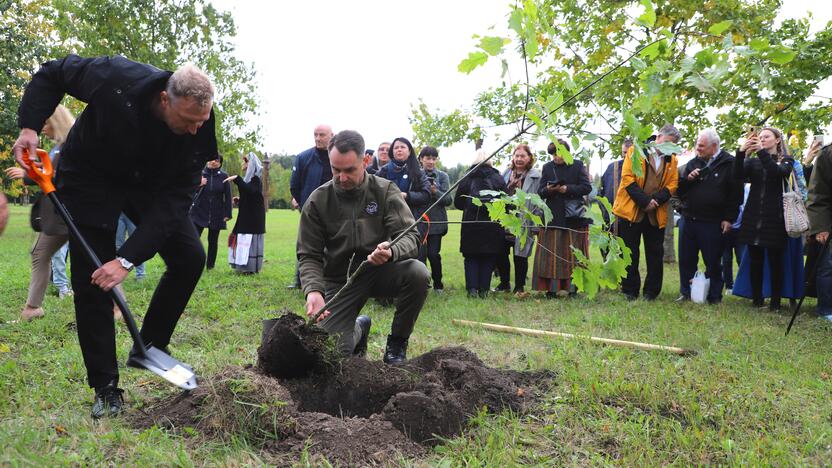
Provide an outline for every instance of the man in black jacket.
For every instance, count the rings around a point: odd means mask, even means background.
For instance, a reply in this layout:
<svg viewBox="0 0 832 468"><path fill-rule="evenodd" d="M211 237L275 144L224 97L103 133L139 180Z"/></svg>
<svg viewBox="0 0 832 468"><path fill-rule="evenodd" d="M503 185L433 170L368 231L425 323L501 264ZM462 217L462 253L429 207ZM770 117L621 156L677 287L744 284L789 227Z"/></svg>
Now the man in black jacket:
<svg viewBox="0 0 832 468"><path fill-rule="evenodd" d="M27 87L18 110L19 137L14 146L15 159L23 166L22 151L27 148L31 155L38 143L38 132L66 93L88 104L62 146L62 164L55 183L59 194L83 236L104 265L95 269L76 238L70 237L70 247L77 330L90 386L95 389L92 417L119 414L123 404L119 387L112 300L106 292L122 282L134 265L145 262L158 253L167 266L148 307L141 332L144 342L166 351L173 331L200 277L206 254L187 215L191 197L200 181L201 168L217 153L212 106L214 89L209 78L193 65L185 65L174 73L118 57L82 58L71 54L65 58L44 63ZM134 233L116 253L115 234L118 217L122 210L138 225ZM132 350L127 364L136 366Z"/></svg>
<svg viewBox="0 0 832 468"><path fill-rule="evenodd" d="M682 203L681 210L683 218L680 224L679 247L680 296L676 302L683 302L690 299L691 281L697 268L700 251L701 252L710 284L707 301L712 304L721 302L723 289L722 266L723 236L729 232L737 216L741 199L741 185L734 179L733 172L734 157L720 148L720 138L714 129L708 127L699 134L696 144L696 157L689 161L681 171L677 193Z"/></svg>

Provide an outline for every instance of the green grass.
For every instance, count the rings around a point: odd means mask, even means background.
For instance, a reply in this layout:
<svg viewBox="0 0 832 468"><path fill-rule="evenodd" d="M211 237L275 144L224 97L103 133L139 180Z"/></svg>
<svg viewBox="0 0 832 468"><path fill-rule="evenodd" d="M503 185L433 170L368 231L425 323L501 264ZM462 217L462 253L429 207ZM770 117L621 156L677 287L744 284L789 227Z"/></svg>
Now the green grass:
<svg viewBox="0 0 832 468"><path fill-rule="evenodd" d="M789 338L783 335L789 315L754 311L745 300L729 297L718 307L672 303L679 291L676 266L667 266L662 296L655 302L628 302L614 292L602 292L593 302L583 297L571 300L516 299L505 295L477 301L465 299L458 227L453 225L442 243L447 293L430 297L418 321L409 352L414 356L438 346L462 345L477 353L488 365L520 369L551 369L558 373L558 383L545 398L542 410L534 415L478 415L465 435L436 448L426 462L445 466L554 465L700 465L826 465L832 462L832 326L810 315L801 316ZM0 240L0 450L0 465L194 465L263 464L257 448L242 439L229 443L188 444L184 437L153 428L138 433L119 419L93 423L88 414L91 398L74 328L72 303L50 294L45 301L46 317L28 324L17 322L29 279L29 248L35 236L28 228L28 209L13 207L11 224ZM230 365L253 363L260 335L260 320L285 307L301 312L304 302L299 293L285 290L293 274L297 212L269 211L263 274L245 277L232 274L223 261L226 254L221 248L217 269L204 275L173 337L172 352L207 377ZM693 348L699 353L693 357L600 346L584 340L542 339L457 327L450 322L456 318ZM121 379L129 406L140 407L177 391L149 373L124 369ZM144 311L164 265L156 258L148 263L148 277L143 283L130 278L125 285L128 302L136 312ZM375 319L368 355L379 360L393 313L372 303L365 310ZM121 324L118 328L119 359L122 363L130 346L129 335ZM807 300L806 309L811 311L815 301Z"/></svg>

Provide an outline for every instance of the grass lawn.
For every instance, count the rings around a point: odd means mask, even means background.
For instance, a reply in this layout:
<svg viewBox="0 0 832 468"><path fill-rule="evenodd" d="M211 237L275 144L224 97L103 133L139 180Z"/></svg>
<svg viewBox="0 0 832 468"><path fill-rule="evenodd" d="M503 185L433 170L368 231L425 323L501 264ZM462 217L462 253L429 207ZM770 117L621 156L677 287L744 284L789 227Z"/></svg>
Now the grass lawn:
<svg viewBox="0 0 832 468"><path fill-rule="evenodd" d="M446 294L430 296L410 341L411 357L439 346L460 345L469 348L491 366L519 369L550 369L558 373L558 383L546 397L540 412L525 416L506 414L475 417L466 434L434 449L427 460L413 460L411 464L496 466L505 465L702 465L829 465L832 459L832 325L810 314L801 316L789 337L783 337L789 314L754 311L748 301L728 296L721 306L675 305L679 277L674 264L666 267L663 293L657 302L626 302L618 293L602 292L593 302L585 298L551 300L494 295L485 301L465 298L458 226L452 226L443 243ZM59 300L51 289L44 305L46 317L30 323L18 322L18 314L25 301L29 274L29 249L35 236L28 226L28 208L13 207L10 226L0 240L0 455L0 465L234 465L263 463L257 449L241 439L225 443L192 443L185 437L153 428L139 432L117 419L93 423L88 414L93 392L86 387L86 376L74 327L72 300ZM297 212L271 210L267 217L266 262L261 275L243 277L231 273L221 248L217 268L204 274L173 337L172 352L206 377L228 366L255 363L261 320L286 307L301 312L304 302L299 292L285 290L293 275ZM685 347L699 352L692 357L600 346L584 340L541 339L456 327L450 322L456 318ZM151 373L124 369L120 380L129 407L137 408L177 391ZM148 264L148 278L139 283L132 275L125 285L128 303L141 314L164 268L158 257ZM368 357L380 360L393 312L370 303L365 310L374 320ZM118 325L119 360L123 363L131 343L127 330ZM811 312L814 300L803 305Z"/></svg>

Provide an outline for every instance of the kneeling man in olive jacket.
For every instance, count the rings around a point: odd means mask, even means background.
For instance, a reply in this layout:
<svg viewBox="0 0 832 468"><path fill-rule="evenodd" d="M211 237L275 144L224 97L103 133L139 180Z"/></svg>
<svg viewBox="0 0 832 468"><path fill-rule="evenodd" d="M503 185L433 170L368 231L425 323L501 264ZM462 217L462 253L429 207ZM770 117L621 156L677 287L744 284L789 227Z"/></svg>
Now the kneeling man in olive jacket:
<svg viewBox="0 0 832 468"><path fill-rule="evenodd" d="M413 228L396 245L390 246L390 241L408 228L415 221L398 187L389 181L366 173L363 162L365 145L363 137L355 131L345 130L334 136L329 145L329 158L334 178L311 193L302 210L297 243L297 255L308 315L312 316L345 284L348 276L366 259L372 265L355 278L354 282L320 318L320 327L337 336L340 350L345 354L365 355L370 327L370 317L357 315L370 297L396 297L396 309L384 356L385 363L400 363L406 359L407 343L426 298L429 285L429 274L425 265L417 260L419 244L418 232Z"/></svg>

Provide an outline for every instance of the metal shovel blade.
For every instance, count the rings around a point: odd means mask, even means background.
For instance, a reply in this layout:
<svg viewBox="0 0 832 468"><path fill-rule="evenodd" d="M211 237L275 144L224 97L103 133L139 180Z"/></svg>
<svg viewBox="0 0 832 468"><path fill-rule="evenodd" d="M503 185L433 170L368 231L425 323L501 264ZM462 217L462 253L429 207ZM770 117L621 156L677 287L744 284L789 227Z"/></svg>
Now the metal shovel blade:
<svg viewBox="0 0 832 468"><path fill-rule="evenodd" d="M157 348L151 346L146 348L146 354L143 356L139 354L133 356L132 359L135 363L156 374L175 385L186 390L192 390L197 388L196 376L190 367L184 364Z"/></svg>

